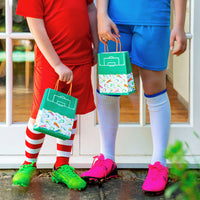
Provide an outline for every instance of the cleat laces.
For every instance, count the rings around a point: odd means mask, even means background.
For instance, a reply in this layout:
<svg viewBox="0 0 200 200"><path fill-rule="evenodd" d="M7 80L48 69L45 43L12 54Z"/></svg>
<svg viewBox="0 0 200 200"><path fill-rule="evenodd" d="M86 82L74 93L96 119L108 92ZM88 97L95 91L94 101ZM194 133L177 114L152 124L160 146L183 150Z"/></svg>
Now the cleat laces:
<svg viewBox="0 0 200 200"><path fill-rule="evenodd" d="M151 176L150 176L152 180L156 180L161 178L159 177L162 175L164 175L164 169L160 167L158 167L154 165L149 165L149 168Z"/></svg>
<svg viewBox="0 0 200 200"><path fill-rule="evenodd" d="M106 174L107 168L104 163L105 163L104 157L100 156L94 156L93 158L92 169L96 169L96 168L100 167L104 168L104 177L106 180Z"/></svg>
<svg viewBox="0 0 200 200"><path fill-rule="evenodd" d="M65 173L68 174L70 177L74 177L79 176L73 171L76 170L72 167L67 165L63 166L62 167L63 172L67 172Z"/></svg>

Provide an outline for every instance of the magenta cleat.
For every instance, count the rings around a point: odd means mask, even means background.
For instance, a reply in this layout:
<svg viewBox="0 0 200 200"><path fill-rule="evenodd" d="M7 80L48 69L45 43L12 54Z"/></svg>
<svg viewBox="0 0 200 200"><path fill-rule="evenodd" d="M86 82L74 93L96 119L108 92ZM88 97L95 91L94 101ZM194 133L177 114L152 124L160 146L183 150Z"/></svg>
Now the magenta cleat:
<svg viewBox="0 0 200 200"><path fill-rule="evenodd" d="M145 192L159 194L163 192L164 192L166 185L168 181L168 168L160 164L160 162L156 162L152 165L149 165L149 170L146 178L143 184L142 188L143 192Z"/></svg>
<svg viewBox="0 0 200 200"><path fill-rule="evenodd" d="M100 182L113 178L117 178L117 176L118 176L116 163L114 162L110 159L105 159L103 154L100 154L100 156L97 156L93 157L94 159L92 166L90 170L83 173L82 172L81 178L82 178L87 182Z"/></svg>

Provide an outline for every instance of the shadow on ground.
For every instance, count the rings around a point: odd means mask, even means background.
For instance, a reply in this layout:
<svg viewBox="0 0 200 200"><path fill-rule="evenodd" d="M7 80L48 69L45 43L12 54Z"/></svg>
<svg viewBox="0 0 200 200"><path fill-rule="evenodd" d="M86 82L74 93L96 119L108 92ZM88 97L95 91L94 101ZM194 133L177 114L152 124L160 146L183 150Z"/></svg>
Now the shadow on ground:
<svg viewBox="0 0 200 200"><path fill-rule="evenodd" d="M65 185L53 183L51 180L51 172L47 170L40 170L36 176L32 180L31 184L26 188L12 185L12 177L15 171L14 169L9 171L5 171L0 173L0 200L155 200L163 200L165 199L163 194L158 196L152 195L145 195L141 189L145 175L144 173L140 173L140 175L129 170L119 170L120 175L118 179L112 179L106 182L101 185L88 185L85 190L81 191L77 191L69 190ZM78 173L82 173L81 169ZM174 197L170 199L175 199Z"/></svg>

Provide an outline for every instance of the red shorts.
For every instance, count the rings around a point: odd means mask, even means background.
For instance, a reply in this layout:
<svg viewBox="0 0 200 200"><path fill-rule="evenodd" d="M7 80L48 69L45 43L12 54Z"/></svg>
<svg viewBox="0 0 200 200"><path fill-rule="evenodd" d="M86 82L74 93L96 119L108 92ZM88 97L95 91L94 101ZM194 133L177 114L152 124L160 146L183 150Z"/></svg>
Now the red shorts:
<svg viewBox="0 0 200 200"><path fill-rule="evenodd" d="M92 111L96 108L94 102L93 90L91 80L91 68L92 68L90 64L84 64L86 65L67 66L72 70L73 74L72 89L71 96L78 98L78 103L77 107L76 114L84 114L88 113ZM33 98L33 103L31 109L31 118L36 119L37 114L40 106L45 89L50 88L54 89L57 79L58 81L58 76L57 74L52 67L44 66L46 67L39 66L35 66L34 71L34 77ZM69 84L60 81L59 84L59 91L64 92L62 93L67 93L69 89Z"/></svg>

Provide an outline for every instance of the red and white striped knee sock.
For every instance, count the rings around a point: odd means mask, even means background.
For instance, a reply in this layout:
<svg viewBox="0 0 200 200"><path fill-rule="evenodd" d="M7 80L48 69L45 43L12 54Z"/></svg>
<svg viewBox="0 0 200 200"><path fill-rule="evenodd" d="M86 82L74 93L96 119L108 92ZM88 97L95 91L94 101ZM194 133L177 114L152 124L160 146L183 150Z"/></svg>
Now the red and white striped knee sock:
<svg viewBox="0 0 200 200"><path fill-rule="evenodd" d="M69 164L69 160L71 153L73 142L77 126L77 119L75 119L72 130L71 138L68 140L57 139L57 154L55 166L56 169L61 166L67 164Z"/></svg>
<svg viewBox="0 0 200 200"><path fill-rule="evenodd" d="M39 154L41 148L43 144L45 136L45 134L38 132L34 130L33 129L33 125L29 122L26 130L25 145L25 160L23 164L32 164L30 163L35 162L34 165L36 168L36 164L37 158Z"/></svg>

